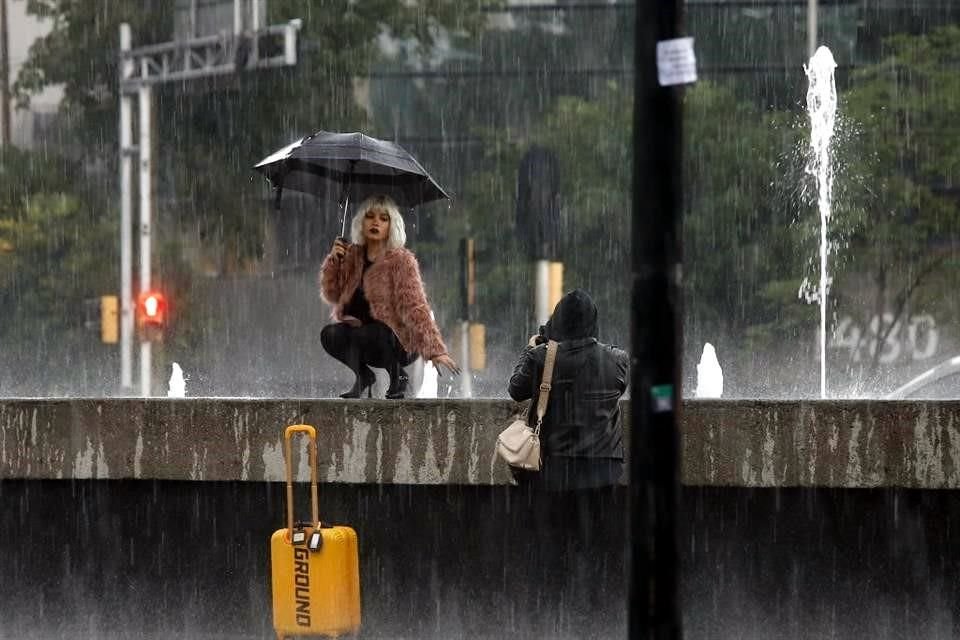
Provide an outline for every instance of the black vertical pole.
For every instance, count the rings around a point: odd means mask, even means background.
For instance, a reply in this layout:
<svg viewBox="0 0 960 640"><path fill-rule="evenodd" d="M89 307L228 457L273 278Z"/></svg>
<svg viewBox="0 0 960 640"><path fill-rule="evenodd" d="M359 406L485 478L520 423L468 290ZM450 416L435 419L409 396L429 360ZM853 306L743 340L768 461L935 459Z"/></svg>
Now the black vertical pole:
<svg viewBox="0 0 960 640"><path fill-rule="evenodd" d="M636 0L635 33L635 91L633 133L632 304L632 340L630 464L630 521L629 638L674 640L682 637L679 591L680 570L676 527L680 485L678 411L680 407L681 273L681 106L678 88L659 86L656 59L656 42L678 37L682 0Z"/></svg>
<svg viewBox="0 0 960 640"><path fill-rule="evenodd" d="M0 0L0 138L2 138L2 144L12 146L11 133L10 106L9 77L9 35L7 13L7 0Z"/></svg>

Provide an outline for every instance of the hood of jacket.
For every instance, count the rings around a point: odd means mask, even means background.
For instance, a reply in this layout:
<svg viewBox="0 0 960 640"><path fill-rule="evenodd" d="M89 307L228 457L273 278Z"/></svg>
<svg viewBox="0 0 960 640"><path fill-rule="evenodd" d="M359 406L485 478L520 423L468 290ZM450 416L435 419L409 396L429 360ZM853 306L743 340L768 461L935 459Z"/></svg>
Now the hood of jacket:
<svg viewBox="0 0 960 640"><path fill-rule="evenodd" d="M579 289L575 289L563 296L556 306L550 318L545 326L545 333L548 338L560 342L583 338L598 338L598 311L595 304L587 293Z"/></svg>

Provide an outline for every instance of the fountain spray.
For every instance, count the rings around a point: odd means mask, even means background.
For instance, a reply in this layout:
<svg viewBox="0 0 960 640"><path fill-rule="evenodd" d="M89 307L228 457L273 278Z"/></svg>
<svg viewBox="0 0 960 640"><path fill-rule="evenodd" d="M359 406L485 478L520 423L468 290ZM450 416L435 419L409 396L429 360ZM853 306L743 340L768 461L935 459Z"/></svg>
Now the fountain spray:
<svg viewBox="0 0 960 640"><path fill-rule="evenodd" d="M818 297L820 308L820 386L821 398L826 398L826 319L828 276L827 262L828 252L827 230L832 203L833 167L831 155L831 144L834 132L837 106L837 95L834 74L837 65L831 52L827 47L820 46L804 68L808 79L807 107L811 125L810 155L805 171L816 178L818 191L817 201L821 224L820 237L820 279Z"/></svg>

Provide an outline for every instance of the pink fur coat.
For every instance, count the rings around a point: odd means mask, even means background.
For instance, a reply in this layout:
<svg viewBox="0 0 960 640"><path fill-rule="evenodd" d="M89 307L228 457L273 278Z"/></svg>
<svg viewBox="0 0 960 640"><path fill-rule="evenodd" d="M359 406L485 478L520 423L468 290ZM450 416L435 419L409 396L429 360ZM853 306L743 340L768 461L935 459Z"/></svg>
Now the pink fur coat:
<svg viewBox="0 0 960 640"><path fill-rule="evenodd" d="M417 261L413 253L402 247L384 252L363 274L364 249L362 245L351 244L342 260L330 253L321 266L319 281L321 298L333 306L331 317L339 322L350 319L342 312L358 287L362 274L364 294L369 303L372 317L391 328L406 351L419 353L424 359L446 354L447 350L430 310Z"/></svg>

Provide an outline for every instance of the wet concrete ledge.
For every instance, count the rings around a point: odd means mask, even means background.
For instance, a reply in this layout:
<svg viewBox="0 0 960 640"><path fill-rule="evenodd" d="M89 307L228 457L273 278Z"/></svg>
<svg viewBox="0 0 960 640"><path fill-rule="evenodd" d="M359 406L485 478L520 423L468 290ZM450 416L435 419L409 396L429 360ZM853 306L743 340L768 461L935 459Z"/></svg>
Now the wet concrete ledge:
<svg viewBox="0 0 960 640"><path fill-rule="evenodd" d="M491 485L510 484L509 472L493 453L495 437L519 406L506 399L402 401L280 400L194 398L182 399L0 399L0 479L120 479L281 481L284 474L282 432L285 425L304 422L318 427L320 480L341 483L438 485L450 484ZM869 488L873 487L960 488L960 402L846 401L720 401L685 401L681 417L684 485L696 486ZM309 478L305 455L295 465L298 480Z"/></svg>

